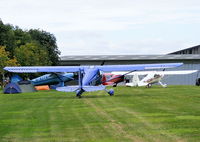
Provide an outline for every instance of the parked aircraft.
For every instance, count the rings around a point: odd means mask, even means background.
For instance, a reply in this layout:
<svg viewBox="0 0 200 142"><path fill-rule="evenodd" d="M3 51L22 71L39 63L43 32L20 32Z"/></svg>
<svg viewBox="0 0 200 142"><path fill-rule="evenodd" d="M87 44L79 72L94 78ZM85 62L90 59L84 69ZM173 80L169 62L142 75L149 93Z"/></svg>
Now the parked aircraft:
<svg viewBox="0 0 200 142"><path fill-rule="evenodd" d="M116 87L118 83L125 81L124 80L124 75L117 75L110 73L104 73L102 77L102 84L105 85L113 85L111 86Z"/></svg>
<svg viewBox="0 0 200 142"><path fill-rule="evenodd" d="M127 83L126 82L126 86L144 86L151 87L152 85L153 84L158 83L163 87L167 87L167 84L163 84L161 81L165 75L177 75L190 74L198 71L196 70L184 70L180 71L143 71L133 72L127 75L129 76L133 77L132 78L131 82ZM116 74L117 75L127 73L125 72L112 72L112 74ZM145 77L140 80L139 77L141 75L146 75Z"/></svg>
<svg viewBox="0 0 200 142"><path fill-rule="evenodd" d="M122 71L129 71L128 73L134 72L134 71L151 69L166 68L171 68L180 66L184 63L165 63L161 64L147 64L127 65L114 65L94 66L56 66L50 67L46 66L42 67L5 67L4 69L10 72L24 73L28 73L47 72L51 72L55 73L60 72L77 72L79 76L79 85L75 86L71 86L59 87L55 89L59 91L70 92L76 92L76 97L81 97L82 93L84 92L88 92L101 90L105 90L110 96L114 95L114 91L113 89L107 90L105 86L103 84L102 86L101 77L102 77L101 73L103 72Z"/></svg>
<svg viewBox="0 0 200 142"><path fill-rule="evenodd" d="M76 79L73 77L75 77L74 73L53 73L49 74L46 74L39 77L35 78L31 80L30 80L33 84L34 85L40 85L49 84L47 85L51 84L55 84L53 85L57 84L59 87L63 87L64 86L64 82L66 82Z"/></svg>

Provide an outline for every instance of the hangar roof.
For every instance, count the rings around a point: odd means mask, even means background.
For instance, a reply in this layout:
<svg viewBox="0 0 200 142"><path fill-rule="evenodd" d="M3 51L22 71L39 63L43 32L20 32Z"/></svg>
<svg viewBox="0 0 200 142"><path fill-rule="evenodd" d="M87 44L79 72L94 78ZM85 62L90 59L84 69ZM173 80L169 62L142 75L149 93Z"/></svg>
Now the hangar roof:
<svg viewBox="0 0 200 142"><path fill-rule="evenodd" d="M200 46L200 45L196 45L198 46L195 46L188 48L177 51L170 53L168 54L199 54L200 52L199 50Z"/></svg>
<svg viewBox="0 0 200 142"><path fill-rule="evenodd" d="M72 61L85 60L89 61L102 60L200 60L200 54L177 54L179 55L174 54L172 55L77 55L63 56L61 57L61 61L67 61L71 60Z"/></svg>

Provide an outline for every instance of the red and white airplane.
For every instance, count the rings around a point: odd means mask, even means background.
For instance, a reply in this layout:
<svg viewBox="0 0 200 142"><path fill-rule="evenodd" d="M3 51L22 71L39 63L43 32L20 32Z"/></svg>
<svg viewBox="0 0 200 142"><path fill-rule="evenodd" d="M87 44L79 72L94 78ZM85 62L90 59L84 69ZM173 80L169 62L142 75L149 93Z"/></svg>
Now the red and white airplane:
<svg viewBox="0 0 200 142"><path fill-rule="evenodd" d="M167 87L167 84L163 84L161 81L165 75L178 75L189 74L197 72L199 70L182 70L180 71L138 71L127 74L127 76L130 76L131 80L131 82L127 83L126 82L126 86L131 86L129 87L136 86L144 86L151 87L153 83L158 83L163 87ZM112 72L112 74L118 75L127 73L125 72ZM147 75L140 80L139 77L140 76L145 76L143 75Z"/></svg>
<svg viewBox="0 0 200 142"><path fill-rule="evenodd" d="M123 82L124 82L125 77L123 76L125 75L117 75L110 73L104 73L102 77L102 84L105 85L109 85L115 87L116 87L118 83Z"/></svg>

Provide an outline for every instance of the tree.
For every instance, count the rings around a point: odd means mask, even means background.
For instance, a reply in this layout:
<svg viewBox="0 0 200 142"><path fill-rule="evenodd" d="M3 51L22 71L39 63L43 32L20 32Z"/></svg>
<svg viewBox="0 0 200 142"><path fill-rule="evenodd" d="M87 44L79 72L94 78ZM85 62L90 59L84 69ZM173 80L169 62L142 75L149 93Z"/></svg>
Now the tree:
<svg viewBox="0 0 200 142"><path fill-rule="evenodd" d="M15 41L15 45L18 47L22 46L20 45L25 45L27 43L31 42L32 39L31 38L30 34L26 31L24 31L17 26L15 28L14 26L14 31Z"/></svg>
<svg viewBox="0 0 200 142"><path fill-rule="evenodd" d="M38 43L34 42L30 42L32 43L28 43L24 45L22 45L18 48L15 49L15 53L14 54L17 59L17 61L21 64L19 65L26 66L45 66L50 65L52 64L50 59L49 58L48 51L42 48L41 47Z"/></svg>
<svg viewBox="0 0 200 142"><path fill-rule="evenodd" d="M14 58L15 54L16 55L15 51L18 51L19 47L20 48L24 49L19 53L22 54L22 51L27 51L25 52L29 53L25 48L24 46L29 46L34 43L34 46L37 46L43 50L44 52L43 52L42 51L40 56L43 56L43 53L48 53L45 55L49 62L45 62L44 64L53 65L58 65L60 51L59 51L56 43L56 39L54 35L48 32L43 31L35 29L28 30L30 31L20 29L18 26L13 26L9 24L3 24L3 23L0 18L0 46L5 46L5 50L9 52L8 58ZM33 64L36 63L36 59L32 60L34 61L31 61L35 63L31 63L30 59L28 62L29 63L30 64L24 64L25 63L28 61L25 61L19 60L20 63L23 63L24 66L25 65ZM24 57L21 57L17 56L18 59L20 59ZM40 51L39 49L36 51Z"/></svg>
<svg viewBox="0 0 200 142"><path fill-rule="evenodd" d="M10 54L8 55L11 56L13 55L13 49L16 47L15 42L15 37L13 29L13 26L8 24L6 25L5 26L1 20L0 22L0 44L1 46L5 46L6 47L6 51L9 51Z"/></svg>
<svg viewBox="0 0 200 142"><path fill-rule="evenodd" d="M54 35L50 33L43 31L35 29L28 30L24 30L18 27L19 26L14 26L10 24L5 24L0 20L0 79L2 80L4 72L3 67L8 66L15 66L19 65L26 66L34 66L53 65L57 65L59 61L59 57L60 51L59 51L56 43L56 39Z"/></svg>
<svg viewBox="0 0 200 142"><path fill-rule="evenodd" d="M4 49L7 47L3 46L0 46L0 81L1 79L0 83L2 87L3 83L4 75L5 72L3 68L6 66L18 66L19 64L17 62L16 58L10 59L9 56L9 52Z"/></svg>
<svg viewBox="0 0 200 142"><path fill-rule="evenodd" d="M60 51L59 51L56 43L56 39L54 35L48 32L38 30L34 29L30 29L32 30L29 30L29 32L33 40L36 40L41 46L43 48L48 51L49 58L52 63L52 65L57 65L59 61L59 59Z"/></svg>

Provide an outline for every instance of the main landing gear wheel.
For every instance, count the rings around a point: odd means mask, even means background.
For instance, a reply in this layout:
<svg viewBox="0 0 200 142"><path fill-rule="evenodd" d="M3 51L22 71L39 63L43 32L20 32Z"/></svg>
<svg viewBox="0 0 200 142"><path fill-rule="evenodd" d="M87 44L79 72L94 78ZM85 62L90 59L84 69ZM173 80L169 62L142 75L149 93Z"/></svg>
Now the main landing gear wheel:
<svg viewBox="0 0 200 142"><path fill-rule="evenodd" d="M149 84L145 87L147 88L151 88L152 86L153 85Z"/></svg>
<svg viewBox="0 0 200 142"><path fill-rule="evenodd" d="M114 95L114 90L112 89L111 88L108 92L109 95L112 96Z"/></svg>
<svg viewBox="0 0 200 142"><path fill-rule="evenodd" d="M77 90L79 91L76 91L76 97L81 98L81 94L85 91L81 90Z"/></svg>
<svg viewBox="0 0 200 142"><path fill-rule="evenodd" d="M79 94L75 95L79 98L81 98L81 95Z"/></svg>

